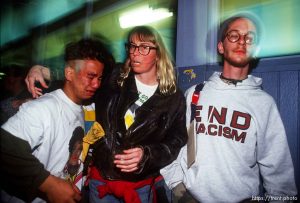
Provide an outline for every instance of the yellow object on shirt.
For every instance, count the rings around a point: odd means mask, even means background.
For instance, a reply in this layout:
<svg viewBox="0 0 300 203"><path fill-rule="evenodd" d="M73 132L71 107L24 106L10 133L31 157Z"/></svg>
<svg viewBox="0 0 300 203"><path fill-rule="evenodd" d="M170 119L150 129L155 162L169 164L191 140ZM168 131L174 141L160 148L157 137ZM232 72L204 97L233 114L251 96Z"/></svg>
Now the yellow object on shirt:
<svg viewBox="0 0 300 203"><path fill-rule="evenodd" d="M83 144L82 157L82 161L84 161L87 155L89 149L89 145L94 143L105 135L105 133L102 127L99 123L95 121L90 129L86 135L83 139Z"/></svg>

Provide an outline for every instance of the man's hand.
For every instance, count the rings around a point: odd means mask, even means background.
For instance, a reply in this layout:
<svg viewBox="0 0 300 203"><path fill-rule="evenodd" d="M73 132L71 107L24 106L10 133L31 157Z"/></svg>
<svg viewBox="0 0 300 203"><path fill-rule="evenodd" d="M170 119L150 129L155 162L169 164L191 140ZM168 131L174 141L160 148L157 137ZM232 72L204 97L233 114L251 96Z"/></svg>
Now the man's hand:
<svg viewBox="0 0 300 203"><path fill-rule="evenodd" d="M115 163L117 168L120 168L122 172L132 172L138 170L138 165L142 158L144 152L142 148L136 147L138 148L134 148L122 151L125 153L121 154L116 154L115 157L114 163Z"/></svg>
<svg viewBox="0 0 300 203"><path fill-rule="evenodd" d="M47 178L41 185L39 188L41 192L45 193L47 197L49 202L54 203L73 203L77 202L81 200L81 195L79 190L75 185L68 182L67 181L51 175L47 177Z"/></svg>
<svg viewBox="0 0 300 203"><path fill-rule="evenodd" d="M33 98L37 98L42 95L42 89L34 86L36 81L40 83L42 87L47 88L48 88L47 83L46 85L45 79L48 80L50 80L50 73L49 69L40 65L36 65L32 67L31 67L25 79L28 91L32 94Z"/></svg>

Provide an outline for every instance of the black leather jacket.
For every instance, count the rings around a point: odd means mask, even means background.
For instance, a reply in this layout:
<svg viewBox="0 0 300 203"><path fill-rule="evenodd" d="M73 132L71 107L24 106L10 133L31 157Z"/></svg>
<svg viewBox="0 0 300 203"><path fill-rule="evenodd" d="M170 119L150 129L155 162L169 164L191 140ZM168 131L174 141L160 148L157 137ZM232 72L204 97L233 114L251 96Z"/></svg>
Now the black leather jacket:
<svg viewBox="0 0 300 203"><path fill-rule="evenodd" d="M95 165L98 169L103 177L110 180L120 180L137 181L152 177L159 175L159 170L170 163L175 160L182 146L186 144L187 140L186 119L185 120L186 106L185 98L179 88L176 93L167 96L160 94L158 90L140 107L136 110L134 123L126 130L124 118L125 113L129 108L138 98L137 88L135 82L132 72L124 83L122 88L116 85L112 85L116 88L105 88L103 92L96 98L96 120L101 124L105 131L106 135L96 143L93 155ZM140 164L138 171L130 173L125 173L116 168L113 162L113 158L116 153L122 153L122 150L134 147L142 147L144 151L144 155Z"/></svg>

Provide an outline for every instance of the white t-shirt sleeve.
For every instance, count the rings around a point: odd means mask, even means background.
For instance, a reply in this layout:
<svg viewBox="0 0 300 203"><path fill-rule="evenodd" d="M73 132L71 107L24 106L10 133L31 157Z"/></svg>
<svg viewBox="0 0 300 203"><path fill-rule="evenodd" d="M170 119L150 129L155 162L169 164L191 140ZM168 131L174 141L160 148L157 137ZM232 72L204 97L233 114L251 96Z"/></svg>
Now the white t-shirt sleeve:
<svg viewBox="0 0 300 203"><path fill-rule="evenodd" d="M46 110L45 112L46 107L41 103L34 101L30 101L28 102L23 104L20 108L18 112L7 121L7 122L2 125L2 128L10 133L15 136L27 141L30 145L32 149L33 148L37 146L42 142L44 129L45 127L44 123L48 121L43 120L47 114Z"/></svg>

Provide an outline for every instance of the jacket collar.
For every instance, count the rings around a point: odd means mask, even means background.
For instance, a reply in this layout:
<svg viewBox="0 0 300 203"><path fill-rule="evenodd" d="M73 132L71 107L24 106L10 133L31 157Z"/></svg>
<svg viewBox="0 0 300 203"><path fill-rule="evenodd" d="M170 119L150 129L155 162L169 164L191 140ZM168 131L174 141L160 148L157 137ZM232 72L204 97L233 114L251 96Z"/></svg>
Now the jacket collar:
<svg viewBox="0 0 300 203"><path fill-rule="evenodd" d="M138 92L135 80L135 77L133 72L130 72L130 73L127 79L125 80L124 85L121 89L121 93L120 91L121 97L121 102L123 107L121 108L126 108L126 106L128 107L126 110L128 109L130 105L134 103L138 98ZM163 96L160 92L159 89L159 85L158 87L154 93L154 95L147 100L144 104L145 107L149 107L159 98Z"/></svg>

